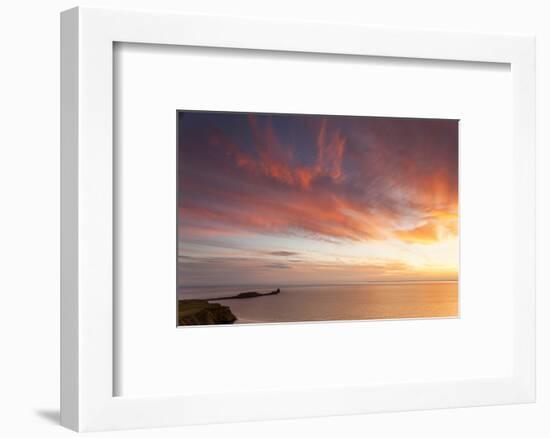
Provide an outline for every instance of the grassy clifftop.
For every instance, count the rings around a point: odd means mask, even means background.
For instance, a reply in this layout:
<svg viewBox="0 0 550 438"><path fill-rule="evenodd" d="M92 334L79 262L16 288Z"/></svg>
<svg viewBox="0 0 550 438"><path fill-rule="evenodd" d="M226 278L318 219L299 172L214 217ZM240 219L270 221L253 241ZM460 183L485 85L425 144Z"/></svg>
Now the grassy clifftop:
<svg viewBox="0 0 550 438"><path fill-rule="evenodd" d="M231 311L229 307L216 303L211 303L206 300L195 299L193 300L182 300L178 301L178 325L199 325L222 324L231 324L237 320L236 316Z"/></svg>

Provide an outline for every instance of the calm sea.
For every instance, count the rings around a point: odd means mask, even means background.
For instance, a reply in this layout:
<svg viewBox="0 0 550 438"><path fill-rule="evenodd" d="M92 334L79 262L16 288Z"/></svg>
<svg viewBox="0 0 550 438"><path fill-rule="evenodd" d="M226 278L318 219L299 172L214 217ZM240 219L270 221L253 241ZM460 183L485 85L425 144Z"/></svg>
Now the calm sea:
<svg viewBox="0 0 550 438"><path fill-rule="evenodd" d="M222 304L228 306L238 319L237 323L257 323L352 320L395 318L453 317L458 315L458 282L397 282L395 283L372 283L312 286L290 286L281 288L281 293L277 295L245 299L233 299L218 301ZM182 288L178 292L179 299L206 298L216 298L235 295L246 291L269 292L265 287L215 287Z"/></svg>

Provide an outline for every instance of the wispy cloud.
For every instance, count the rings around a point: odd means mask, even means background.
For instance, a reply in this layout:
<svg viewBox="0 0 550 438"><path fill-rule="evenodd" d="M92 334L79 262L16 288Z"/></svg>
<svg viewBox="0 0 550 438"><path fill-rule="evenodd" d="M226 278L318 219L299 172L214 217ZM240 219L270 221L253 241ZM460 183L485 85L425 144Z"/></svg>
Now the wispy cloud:
<svg viewBox="0 0 550 438"><path fill-rule="evenodd" d="M277 115L261 115L183 112L179 120L179 176L178 227L182 254L189 242L221 247L231 245L251 247L257 236L267 236L306 239L328 245L399 241L413 245L428 245L456 238L458 225L457 211L458 197L458 123L451 120L406 119ZM301 257L292 245L259 255L265 267L275 262L263 258ZM390 242L387 251L392 251Z"/></svg>
<svg viewBox="0 0 550 438"><path fill-rule="evenodd" d="M268 253L270 255L286 257L295 256L299 255L299 253L291 251L273 251Z"/></svg>
<svg viewBox="0 0 550 438"><path fill-rule="evenodd" d="M272 263L264 265L263 265L264 267L272 269L289 269L292 267L288 264L282 263Z"/></svg>

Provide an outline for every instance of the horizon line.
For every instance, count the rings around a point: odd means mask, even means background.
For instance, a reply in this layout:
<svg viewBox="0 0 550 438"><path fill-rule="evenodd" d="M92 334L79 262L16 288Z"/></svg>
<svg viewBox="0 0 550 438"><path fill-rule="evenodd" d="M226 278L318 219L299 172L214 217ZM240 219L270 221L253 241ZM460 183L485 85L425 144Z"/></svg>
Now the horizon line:
<svg viewBox="0 0 550 438"><path fill-rule="evenodd" d="M220 287L268 287L272 288L304 286L338 286L349 285L372 284L384 284L407 283L431 283L454 282L458 282L458 279L438 279L436 280L372 280L348 282L326 283L289 283L280 285L266 284L216 284L194 285L189 285L177 286L177 289L186 288L197 288Z"/></svg>

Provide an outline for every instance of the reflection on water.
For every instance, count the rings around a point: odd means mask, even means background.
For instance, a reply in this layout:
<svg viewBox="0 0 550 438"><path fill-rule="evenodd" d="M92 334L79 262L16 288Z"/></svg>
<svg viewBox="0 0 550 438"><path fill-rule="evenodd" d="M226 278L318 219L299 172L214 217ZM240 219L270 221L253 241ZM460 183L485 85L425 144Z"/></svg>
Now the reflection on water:
<svg viewBox="0 0 550 438"><path fill-rule="evenodd" d="M458 315L458 282L431 282L427 283L378 283L318 286L299 286L281 287L281 294L247 299L233 299L218 301L224 305L229 306L238 319L237 323L260 323L314 321L355 320L391 318L453 317ZM179 290L179 299L221 297L251 290L266 292L266 288L254 288L216 287Z"/></svg>

